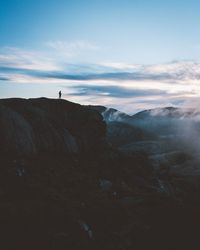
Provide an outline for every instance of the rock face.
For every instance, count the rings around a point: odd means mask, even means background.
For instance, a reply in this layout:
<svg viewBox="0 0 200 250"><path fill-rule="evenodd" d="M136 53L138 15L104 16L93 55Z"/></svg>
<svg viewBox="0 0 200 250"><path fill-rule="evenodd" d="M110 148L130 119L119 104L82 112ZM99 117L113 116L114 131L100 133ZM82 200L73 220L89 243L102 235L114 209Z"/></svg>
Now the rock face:
<svg viewBox="0 0 200 250"><path fill-rule="evenodd" d="M100 114L95 111L83 106L63 100L42 98L36 99L15 99L4 99L0 100L0 136L1 140L0 149L0 153L10 153L22 155L34 155L40 153L58 153L62 152L67 153L81 153L93 150L97 150L103 146L106 131L106 127Z"/></svg>
<svg viewBox="0 0 200 250"><path fill-rule="evenodd" d="M199 161L196 156L196 165L192 162L189 153L182 150L174 151L175 143L169 144L170 140L162 137L163 130L155 130L156 138L146 132L146 127L152 129L151 123L152 119L143 115L136 119L112 109L108 110L101 106L87 107L65 101L42 98L38 99L10 99L0 100L0 217L0 249L10 249L33 250L83 250L140 250L199 249L200 212L200 178ZM153 122L159 121L157 128L162 128L165 123L159 123L163 120L155 118ZM106 127L102 117L98 112L103 113ZM105 136L109 145L105 144Z"/></svg>

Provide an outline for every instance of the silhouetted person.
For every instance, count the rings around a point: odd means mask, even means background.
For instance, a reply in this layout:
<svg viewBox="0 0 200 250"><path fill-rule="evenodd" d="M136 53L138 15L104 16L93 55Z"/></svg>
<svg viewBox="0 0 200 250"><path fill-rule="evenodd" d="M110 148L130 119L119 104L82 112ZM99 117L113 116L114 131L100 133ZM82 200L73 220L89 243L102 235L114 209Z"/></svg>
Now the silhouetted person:
<svg viewBox="0 0 200 250"><path fill-rule="evenodd" d="M61 99L62 93L63 92L59 91L59 99Z"/></svg>

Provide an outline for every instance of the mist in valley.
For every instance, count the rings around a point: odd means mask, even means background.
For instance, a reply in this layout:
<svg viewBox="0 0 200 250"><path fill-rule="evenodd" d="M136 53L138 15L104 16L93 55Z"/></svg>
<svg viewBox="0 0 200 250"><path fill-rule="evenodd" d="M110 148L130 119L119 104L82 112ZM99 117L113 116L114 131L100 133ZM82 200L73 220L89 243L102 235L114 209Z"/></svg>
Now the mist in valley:
<svg viewBox="0 0 200 250"><path fill-rule="evenodd" d="M127 153L142 152L148 155L156 170L164 166L172 172L177 172L182 175L197 175L200 170L199 166L200 162L200 115L199 110L192 108L189 109L181 108L166 107L166 108L147 110L137 113L132 116L113 109L105 109L102 114L107 124L107 135L111 143L118 147L122 151Z"/></svg>

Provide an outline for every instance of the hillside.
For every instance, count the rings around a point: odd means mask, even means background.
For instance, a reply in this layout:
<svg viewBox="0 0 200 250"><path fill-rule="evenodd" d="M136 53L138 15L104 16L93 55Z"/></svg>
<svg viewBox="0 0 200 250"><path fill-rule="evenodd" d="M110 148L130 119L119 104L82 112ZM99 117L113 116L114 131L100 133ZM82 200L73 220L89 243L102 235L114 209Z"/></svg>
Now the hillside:
<svg viewBox="0 0 200 250"><path fill-rule="evenodd" d="M0 139L1 137L0 153L10 153L22 155L32 155L42 153L78 153L96 150L104 145L103 139L105 136L105 125L101 117L98 113L80 105L61 100L40 98L38 99L4 99L0 100Z"/></svg>
<svg viewBox="0 0 200 250"><path fill-rule="evenodd" d="M175 250L193 248L198 243L200 199L198 158L190 150L186 150L183 143L178 148L167 132L172 130L161 129L164 123L161 118L154 118L154 122L148 118L141 118L137 119L113 109L109 110L102 106L88 107L62 100L40 98L36 99L0 99L0 160L1 164L0 187L0 227L1 243L5 249L38 250L122 250L171 249L172 244ZM173 124L165 117L167 124Z"/></svg>

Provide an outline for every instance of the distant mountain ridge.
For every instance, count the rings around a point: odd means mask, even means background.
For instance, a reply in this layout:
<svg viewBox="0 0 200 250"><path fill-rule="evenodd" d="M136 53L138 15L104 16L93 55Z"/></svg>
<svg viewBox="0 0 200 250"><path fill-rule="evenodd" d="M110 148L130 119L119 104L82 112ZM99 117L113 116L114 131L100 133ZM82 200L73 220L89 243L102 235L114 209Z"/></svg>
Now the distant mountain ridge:
<svg viewBox="0 0 200 250"><path fill-rule="evenodd" d="M187 143L193 138L193 141L197 143L196 140L199 136L200 132L200 111L194 108L186 109L174 107L169 107L144 110L133 115L129 115L112 108L107 108L100 106L95 106L94 109L99 111L104 118L104 120L107 124L107 138L110 143L126 151L131 151L140 150L145 151L149 154L158 153L176 150L183 150ZM190 146L191 148L191 141Z"/></svg>
<svg viewBox="0 0 200 250"><path fill-rule="evenodd" d="M103 106L88 106L96 110L101 113L104 118L105 122L121 121L126 122L130 122L134 119L146 119L151 117L151 118L155 117L156 118L162 117L177 118L191 118L195 117L200 116L200 110L193 108L188 108L188 109L173 107L173 106L161 108L150 109L141 111L133 115L129 115L116 109L111 108L107 108Z"/></svg>
<svg viewBox="0 0 200 250"><path fill-rule="evenodd" d="M106 122L111 122L116 121L120 122L121 121L127 121L132 118L131 117L131 116L123 112L116 110L118 109L111 108L107 108L103 106L97 106L89 105L88 107L97 111L101 114Z"/></svg>
<svg viewBox="0 0 200 250"><path fill-rule="evenodd" d="M146 118L151 116L152 117L161 117L178 118L191 118L200 115L200 111L196 109L193 108L187 109L172 107L167 107L163 108L158 108L147 110L146 110L139 112L132 116L132 117L137 118Z"/></svg>

